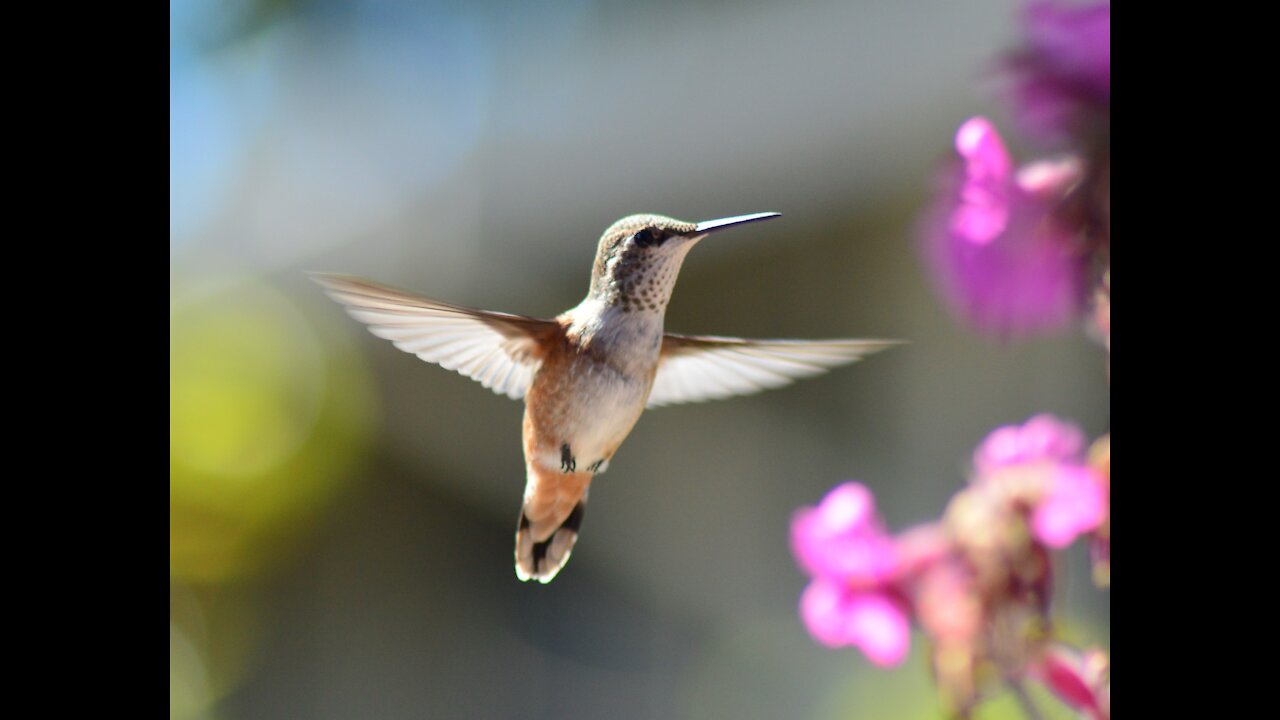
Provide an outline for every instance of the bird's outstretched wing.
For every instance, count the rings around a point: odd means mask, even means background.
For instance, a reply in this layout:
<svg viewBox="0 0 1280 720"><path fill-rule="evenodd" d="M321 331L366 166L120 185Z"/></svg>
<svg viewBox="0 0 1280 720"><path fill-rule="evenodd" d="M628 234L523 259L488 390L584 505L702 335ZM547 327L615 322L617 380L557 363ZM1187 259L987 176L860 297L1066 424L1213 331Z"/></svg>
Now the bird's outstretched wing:
<svg viewBox="0 0 1280 720"><path fill-rule="evenodd" d="M797 379L817 375L837 366L854 362L869 354L900 343L899 341L838 339L834 340L762 340L709 336L688 336L668 333L664 336L659 365L648 403L649 407L709 400L749 394L786 385Z"/></svg>
<svg viewBox="0 0 1280 720"><path fill-rule="evenodd" d="M516 399L524 396L541 361L537 340L557 331L559 327L555 321L468 308L420 297L357 278L328 274L311 274L334 300L345 305L352 316L366 324L374 335L392 341L397 348L467 376L498 393Z"/></svg>

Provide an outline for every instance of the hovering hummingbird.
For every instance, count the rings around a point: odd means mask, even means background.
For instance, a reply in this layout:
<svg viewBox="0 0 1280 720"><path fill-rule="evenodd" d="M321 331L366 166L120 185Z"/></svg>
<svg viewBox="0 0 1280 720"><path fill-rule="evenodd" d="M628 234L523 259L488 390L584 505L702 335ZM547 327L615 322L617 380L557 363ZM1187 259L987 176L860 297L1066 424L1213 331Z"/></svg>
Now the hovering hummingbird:
<svg viewBox="0 0 1280 720"><path fill-rule="evenodd" d="M758 213L696 223L655 215L632 215L616 222L600 237L588 294L582 302L551 320L468 308L421 297L356 278L326 274L313 276L351 315L402 350L472 378L497 393L524 400L523 438L527 480L516 533L515 568L518 579L549 583L566 563L579 534L590 482L605 469L646 408L744 395L788 384L796 378L816 375L894 344L879 340L756 340L727 337L682 335L664 332L664 315L684 257L706 235L737 225L778 217L780 213Z"/></svg>

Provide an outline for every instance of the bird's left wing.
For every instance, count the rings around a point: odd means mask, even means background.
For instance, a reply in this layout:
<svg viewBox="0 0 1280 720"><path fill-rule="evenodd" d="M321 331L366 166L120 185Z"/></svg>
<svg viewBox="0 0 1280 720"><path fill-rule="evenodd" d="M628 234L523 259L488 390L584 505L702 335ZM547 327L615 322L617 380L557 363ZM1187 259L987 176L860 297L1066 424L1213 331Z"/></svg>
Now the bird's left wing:
<svg viewBox="0 0 1280 720"><path fill-rule="evenodd" d="M555 332L559 327L555 321L467 308L417 296L357 278L327 274L312 274L312 278L325 288L330 297L346 306L351 315L367 325L374 335L392 341L397 348L467 376L498 393L516 399L524 396L541 361L537 341Z"/></svg>
<svg viewBox="0 0 1280 720"><path fill-rule="evenodd" d="M689 336L667 333L664 337L658 369L648 403L649 407L709 400L749 394L789 384L796 379L818 375L832 368L856 361L867 355L894 345L900 341L839 339L833 340L762 340L709 336Z"/></svg>

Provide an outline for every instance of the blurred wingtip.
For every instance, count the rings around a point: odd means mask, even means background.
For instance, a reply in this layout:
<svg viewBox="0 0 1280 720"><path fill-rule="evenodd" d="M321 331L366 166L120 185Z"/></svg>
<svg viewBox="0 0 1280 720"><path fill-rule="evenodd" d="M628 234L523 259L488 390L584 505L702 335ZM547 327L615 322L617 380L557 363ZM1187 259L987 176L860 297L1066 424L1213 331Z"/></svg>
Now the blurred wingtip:
<svg viewBox="0 0 1280 720"><path fill-rule="evenodd" d="M322 271L305 270L303 273L314 282L325 287L332 287L357 279L352 276L332 272Z"/></svg>

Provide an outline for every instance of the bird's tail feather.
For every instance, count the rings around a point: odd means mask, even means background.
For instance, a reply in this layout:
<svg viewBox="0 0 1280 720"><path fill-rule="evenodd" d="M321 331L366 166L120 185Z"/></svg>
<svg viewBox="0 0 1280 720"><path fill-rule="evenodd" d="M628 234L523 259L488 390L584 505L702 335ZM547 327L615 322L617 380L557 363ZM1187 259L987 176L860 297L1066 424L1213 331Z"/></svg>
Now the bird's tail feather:
<svg viewBox="0 0 1280 720"><path fill-rule="evenodd" d="M545 584L552 580L568 560L577 539L584 514L591 473L553 473L545 470L536 477L531 475L516 532L515 557L516 574L522 581L535 580Z"/></svg>

